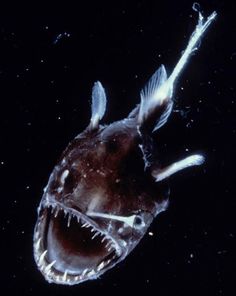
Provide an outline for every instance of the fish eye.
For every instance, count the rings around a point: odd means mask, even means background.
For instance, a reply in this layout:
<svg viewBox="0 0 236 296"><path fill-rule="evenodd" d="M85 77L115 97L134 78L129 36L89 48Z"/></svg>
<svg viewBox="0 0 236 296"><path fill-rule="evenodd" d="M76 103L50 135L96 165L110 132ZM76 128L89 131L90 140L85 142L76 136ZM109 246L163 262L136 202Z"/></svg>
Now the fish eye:
<svg viewBox="0 0 236 296"><path fill-rule="evenodd" d="M143 228L145 225L145 223L143 219L140 215L136 215L135 219L134 220L134 228L139 229Z"/></svg>

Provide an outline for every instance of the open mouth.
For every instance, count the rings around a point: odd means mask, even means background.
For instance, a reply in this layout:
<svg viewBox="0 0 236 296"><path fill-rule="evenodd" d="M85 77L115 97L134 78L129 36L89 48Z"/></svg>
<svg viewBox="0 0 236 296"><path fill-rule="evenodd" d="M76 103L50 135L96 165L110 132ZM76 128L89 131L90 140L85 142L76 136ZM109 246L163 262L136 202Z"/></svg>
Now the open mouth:
<svg viewBox="0 0 236 296"><path fill-rule="evenodd" d="M121 248L113 237L101 230L95 222L76 210L68 208L61 204L57 203L49 203L41 208L38 220L35 228L34 237L34 256L38 267L47 281L62 284L73 285L89 279L94 279L116 264L121 256Z"/></svg>

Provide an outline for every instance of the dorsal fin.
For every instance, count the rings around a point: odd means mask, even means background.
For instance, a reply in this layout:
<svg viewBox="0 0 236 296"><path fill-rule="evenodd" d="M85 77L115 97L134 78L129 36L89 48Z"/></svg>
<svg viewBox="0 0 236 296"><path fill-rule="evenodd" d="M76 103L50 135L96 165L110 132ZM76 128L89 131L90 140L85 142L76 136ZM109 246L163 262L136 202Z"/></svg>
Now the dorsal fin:
<svg viewBox="0 0 236 296"><path fill-rule="evenodd" d="M145 86L141 91L140 95L141 97L141 101L139 113L139 122L142 123L142 122L154 108L162 104L162 103L165 98L160 91L162 87L167 80L167 76L166 71L164 65L161 65L158 69L152 76L148 82Z"/></svg>
<svg viewBox="0 0 236 296"><path fill-rule="evenodd" d="M157 119L156 123L153 129L153 133L154 132L158 129L162 127L167 121L172 111L173 106L173 102L172 100L168 100L166 103L166 108L164 112L162 114L159 119Z"/></svg>
<svg viewBox="0 0 236 296"><path fill-rule="evenodd" d="M103 118L106 108L106 101L107 103L105 91L102 85L98 80L96 83L95 81L92 91L92 104L91 111L92 111L90 127L93 129L98 127L99 121Z"/></svg>
<svg viewBox="0 0 236 296"><path fill-rule="evenodd" d="M155 94L162 84L167 80L167 76L166 71L164 65L161 65L152 76L149 80L148 82L145 86L141 91L141 98L144 100L148 100L152 99L155 95Z"/></svg>

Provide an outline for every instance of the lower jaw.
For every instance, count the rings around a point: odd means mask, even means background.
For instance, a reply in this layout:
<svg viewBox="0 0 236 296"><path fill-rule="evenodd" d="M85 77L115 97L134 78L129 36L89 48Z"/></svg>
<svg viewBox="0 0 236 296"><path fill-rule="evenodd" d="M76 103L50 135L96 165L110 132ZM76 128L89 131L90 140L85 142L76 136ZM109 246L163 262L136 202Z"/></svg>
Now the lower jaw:
<svg viewBox="0 0 236 296"><path fill-rule="evenodd" d="M106 261L102 261L96 268L89 270L85 269L81 274L71 274L66 271L64 273L55 269L54 267L47 263L46 258L45 260L46 255L44 255L45 251L41 254L40 259L38 259L39 257L34 250L36 264L37 264L38 268L46 280L50 283L60 284L65 285L75 285L85 281L95 279L97 278L108 270L110 269L119 262L121 261L121 256L120 258L116 257L109 259L105 262ZM41 259L41 262L38 261Z"/></svg>
<svg viewBox="0 0 236 296"><path fill-rule="evenodd" d="M47 281L51 283L61 284L68 285L73 285L92 279L96 278L111 268L119 262L121 258L121 249L118 255L115 250L114 252L115 253L104 261L102 261L96 266L94 268L86 269L77 273L75 269L72 273L65 269L58 270L52 265L56 264L52 261L47 260L47 251L44 245L42 238L44 234L46 222L42 219L38 221L40 221L40 225L37 225L35 229L34 240L34 257L39 269Z"/></svg>

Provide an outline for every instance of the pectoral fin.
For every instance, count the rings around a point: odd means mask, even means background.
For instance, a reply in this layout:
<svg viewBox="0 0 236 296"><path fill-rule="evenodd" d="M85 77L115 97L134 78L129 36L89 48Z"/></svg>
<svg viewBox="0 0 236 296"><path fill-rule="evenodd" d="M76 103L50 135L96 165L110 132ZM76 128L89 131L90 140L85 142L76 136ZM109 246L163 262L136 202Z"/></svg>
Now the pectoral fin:
<svg viewBox="0 0 236 296"><path fill-rule="evenodd" d="M155 179L156 182L162 181L163 180L180 171L184 169L192 166L204 164L203 163L205 159L202 155L192 155L172 164L162 169L157 169L152 171L152 175Z"/></svg>

